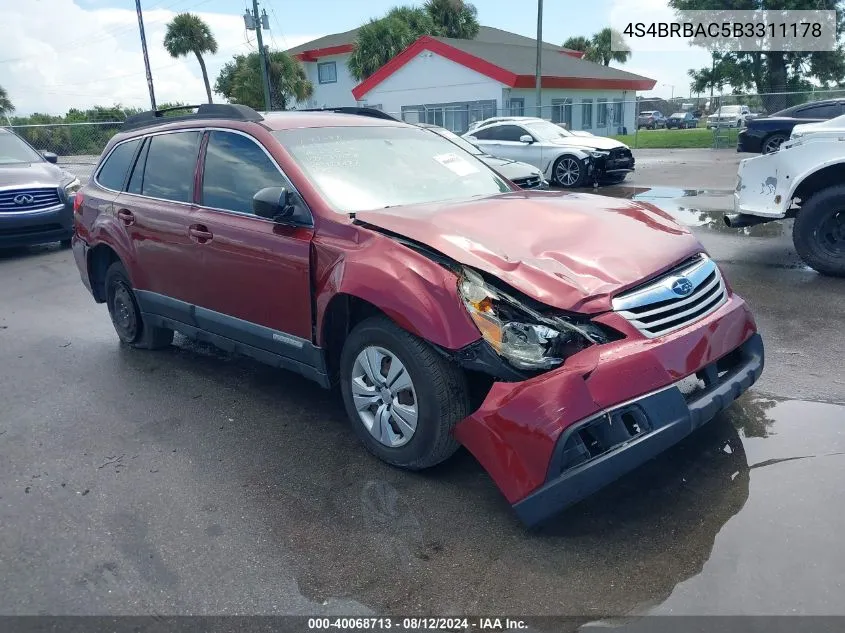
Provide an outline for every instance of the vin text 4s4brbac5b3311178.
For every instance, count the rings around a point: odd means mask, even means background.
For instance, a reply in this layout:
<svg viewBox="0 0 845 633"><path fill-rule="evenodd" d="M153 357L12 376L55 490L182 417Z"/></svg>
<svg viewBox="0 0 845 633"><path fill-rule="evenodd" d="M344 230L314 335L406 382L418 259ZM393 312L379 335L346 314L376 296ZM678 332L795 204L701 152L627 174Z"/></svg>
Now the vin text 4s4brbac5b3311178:
<svg viewBox="0 0 845 633"><path fill-rule="evenodd" d="M130 117L104 152L92 179L75 198L73 251L83 281L97 301L106 304L118 337L129 346L148 349L170 345L176 331L299 373L328 388L339 386L353 430L372 453L392 465L416 471L444 461L462 444L480 461L526 525L537 524L642 464L707 422L748 388L763 371L763 346L751 313L692 234L652 205L585 194L522 190L457 145L420 127L354 114L290 112L261 115L243 106L203 105L195 113L168 118L155 111Z"/></svg>

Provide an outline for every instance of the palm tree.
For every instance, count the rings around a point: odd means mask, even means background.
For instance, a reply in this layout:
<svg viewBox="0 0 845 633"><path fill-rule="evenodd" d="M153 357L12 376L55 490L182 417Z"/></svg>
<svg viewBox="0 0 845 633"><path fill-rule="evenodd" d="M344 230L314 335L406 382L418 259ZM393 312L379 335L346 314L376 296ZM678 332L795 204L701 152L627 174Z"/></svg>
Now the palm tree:
<svg viewBox="0 0 845 633"><path fill-rule="evenodd" d="M348 69L354 78L359 81L367 78L396 55L417 39L418 35L414 33L405 21L394 18L385 17L380 19L375 19L360 27L356 36L355 47L347 62Z"/></svg>
<svg viewBox="0 0 845 633"><path fill-rule="evenodd" d="M258 53L254 52L247 55L237 55L222 68L217 78L214 90L231 102L246 105L260 110L264 108L263 93L263 85L261 81L260 60ZM298 102L305 101L313 95L313 87L299 61L283 51L267 51L267 67L271 91L271 110L283 110L287 108L291 99Z"/></svg>
<svg viewBox="0 0 845 633"><path fill-rule="evenodd" d="M630 50L613 50L615 44L617 49L619 49L622 41L622 35L608 27L595 34L592 38L585 55L585 59L609 66L611 61L615 61L619 63L626 63L632 54Z"/></svg>
<svg viewBox="0 0 845 633"><path fill-rule="evenodd" d="M436 34L446 37L461 39L472 39L476 37L480 28L477 18L477 10L475 6L462 0L427 0L424 6L434 23Z"/></svg>
<svg viewBox="0 0 845 633"><path fill-rule="evenodd" d="M14 107L5 89L0 85L0 115L5 115L14 111Z"/></svg>
<svg viewBox="0 0 845 633"><path fill-rule="evenodd" d="M581 36L574 36L567 39L563 44L563 48L586 53L590 48L590 41L587 37Z"/></svg>
<svg viewBox="0 0 845 633"><path fill-rule="evenodd" d="M177 58L194 52L200 65L209 103L212 103L212 94L205 64L202 54L207 53L216 54L218 46L209 26L199 17L190 13L182 13L175 16L173 20L168 24L164 40L164 47L172 57Z"/></svg>

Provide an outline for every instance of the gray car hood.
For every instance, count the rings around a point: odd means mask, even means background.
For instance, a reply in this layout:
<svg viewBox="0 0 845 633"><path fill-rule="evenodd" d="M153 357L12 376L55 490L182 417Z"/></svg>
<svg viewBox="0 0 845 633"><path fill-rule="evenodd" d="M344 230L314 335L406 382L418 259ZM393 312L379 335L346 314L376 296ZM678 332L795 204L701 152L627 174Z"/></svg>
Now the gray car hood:
<svg viewBox="0 0 845 633"><path fill-rule="evenodd" d="M527 163L485 155L481 155L477 157L490 167L498 172L510 180L526 178L534 176L542 176L541 170Z"/></svg>
<svg viewBox="0 0 845 633"><path fill-rule="evenodd" d="M19 186L24 187L28 186L57 187L74 177L56 165L46 162L29 163L0 164L0 188Z"/></svg>

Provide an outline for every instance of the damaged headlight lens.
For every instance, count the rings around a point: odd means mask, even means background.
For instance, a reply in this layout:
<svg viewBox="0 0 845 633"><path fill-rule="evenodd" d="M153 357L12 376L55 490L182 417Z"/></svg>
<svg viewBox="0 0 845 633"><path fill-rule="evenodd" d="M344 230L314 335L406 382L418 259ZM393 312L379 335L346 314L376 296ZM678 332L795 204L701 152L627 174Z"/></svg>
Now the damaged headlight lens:
<svg viewBox="0 0 845 633"><path fill-rule="evenodd" d="M596 150L592 150L588 153L594 158L600 158L609 156L610 152L608 151Z"/></svg>
<svg viewBox="0 0 845 633"><path fill-rule="evenodd" d="M465 268L459 283L459 293L470 315L487 343L502 357L516 368L526 370L546 370L562 364L567 357L596 343L607 342L608 338L603 330L594 324L574 323L563 317L546 317L521 304L515 299L490 286L478 273Z"/></svg>

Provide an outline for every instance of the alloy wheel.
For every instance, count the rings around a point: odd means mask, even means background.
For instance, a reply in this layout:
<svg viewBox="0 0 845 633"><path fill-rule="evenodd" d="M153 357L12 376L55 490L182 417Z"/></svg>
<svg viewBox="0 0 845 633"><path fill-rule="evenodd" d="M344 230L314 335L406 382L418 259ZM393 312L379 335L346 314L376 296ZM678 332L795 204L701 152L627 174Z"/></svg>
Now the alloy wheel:
<svg viewBox="0 0 845 633"><path fill-rule="evenodd" d="M775 135L766 140L765 144L764 144L762 153L767 154L771 153L779 149L780 145L785 141L785 138L779 135Z"/></svg>
<svg viewBox="0 0 845 633"><path fill-rule="evenodd" d="M558 163L556 167L556 178L559 183L566 187L571 187L575 185L580 178L580 167L577 161L572 158L563 158Z"/></svg>
<svg viewBox="0 0 845 633"><path fill-rule="evenodd" d="M371 435L380 443L391 448L397 448L406 444L411 440L416 430L419 412L417 396L412 379L407 369L397 356L385 348L374 346L367 346L359 353L353 364L351 378L351 391L354 404L360 419Z"/></svg>

